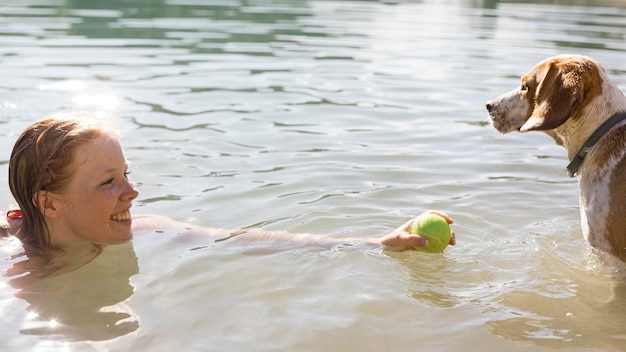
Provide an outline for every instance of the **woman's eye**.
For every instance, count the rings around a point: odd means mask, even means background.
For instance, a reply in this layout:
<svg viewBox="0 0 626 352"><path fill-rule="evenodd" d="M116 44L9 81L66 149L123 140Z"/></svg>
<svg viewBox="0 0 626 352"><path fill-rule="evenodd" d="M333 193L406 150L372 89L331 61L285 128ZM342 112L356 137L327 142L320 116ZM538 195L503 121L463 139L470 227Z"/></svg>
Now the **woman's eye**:
<svg viewBox="0 0 626 352"><path fill-rule="evenodd" d="M111 178L101 184L103 186L110 185L116 182L116 177L111 177ZM127 171L123 172L123 177L124 179L128 179L128 175L130 174L130 171Z"/></svg>

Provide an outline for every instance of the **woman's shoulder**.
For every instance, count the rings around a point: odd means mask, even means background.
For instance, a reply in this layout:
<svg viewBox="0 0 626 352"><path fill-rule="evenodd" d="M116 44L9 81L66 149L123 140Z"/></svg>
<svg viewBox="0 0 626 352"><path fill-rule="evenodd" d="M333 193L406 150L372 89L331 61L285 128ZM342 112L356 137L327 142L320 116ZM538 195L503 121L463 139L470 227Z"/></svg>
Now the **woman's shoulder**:
<svg viewBox="0 0 626 352"><path fill-rule="evenodd" d="M229 233L229 230L211 228L180 222L165 216L146 214L141 214L133 216L132 228L134 233L141 232L146 232L150 231L162 233L172 232L181 235L195 235L222 236Z"/></svg>
<svg viewBox="0 0 626 352"><path fill-rule="evenodd" d="M141 231L152 230L165 229L181 225L181 223L167 217L163 216L148 214L140 214L138 215L133 215L132 220L132 227L134 231Z"/></svg>

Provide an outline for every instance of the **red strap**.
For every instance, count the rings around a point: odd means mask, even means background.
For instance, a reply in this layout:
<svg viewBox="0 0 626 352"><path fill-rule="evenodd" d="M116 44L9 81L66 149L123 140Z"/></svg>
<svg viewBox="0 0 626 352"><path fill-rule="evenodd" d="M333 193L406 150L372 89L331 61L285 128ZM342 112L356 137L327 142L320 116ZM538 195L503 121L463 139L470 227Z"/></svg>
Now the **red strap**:
<svg viewBox="0 0 626 352"><path fill-rule="evenodd" d="M22 213L20 209L11 209L13 210L8 210L7 215L8 218L13 219L22 219Z"/></svg>

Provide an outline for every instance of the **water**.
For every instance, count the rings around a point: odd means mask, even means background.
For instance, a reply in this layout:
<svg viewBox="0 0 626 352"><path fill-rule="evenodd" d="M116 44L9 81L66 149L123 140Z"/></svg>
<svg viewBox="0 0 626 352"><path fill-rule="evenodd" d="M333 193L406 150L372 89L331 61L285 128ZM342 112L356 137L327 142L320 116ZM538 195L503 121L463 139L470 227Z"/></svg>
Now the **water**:
<svg viewBox="0 0 626 352"><path fill-rule="evenodd" d="M202 238L183 241L171 234L138 234L131 245L109 247L89 265L39 284L22 295L8 285L9 277L0 280L0 350L67 351L183 350L188 351L503 351L601 351L626 349L626 284L618 268L600 261L583 241L579 224L577 181L565 177L566 153L542 133L500 136L487 122L484 102L519 84L519 77L543 58L562 53L579 53L596 57L619 86L626 90L625 50L626 8L621 1L490 1L486 0L362 1L228 1L172 0L131 1L28 0L3 2L0 6L0 172L6 175L9 153L18 134L35 119L58 110L76 107L108 111L117 117L133 178L141 193L134 213L156 213L194 224L228 228L252 226L346 237L380 237L426 209L443 209L454 217L458 243L443 254L246 249L214 245ZM21 259L10 257L20 250L13 242L2 241L2 272ZM0 204L13 204L5 179L0 185Z"/></svg>

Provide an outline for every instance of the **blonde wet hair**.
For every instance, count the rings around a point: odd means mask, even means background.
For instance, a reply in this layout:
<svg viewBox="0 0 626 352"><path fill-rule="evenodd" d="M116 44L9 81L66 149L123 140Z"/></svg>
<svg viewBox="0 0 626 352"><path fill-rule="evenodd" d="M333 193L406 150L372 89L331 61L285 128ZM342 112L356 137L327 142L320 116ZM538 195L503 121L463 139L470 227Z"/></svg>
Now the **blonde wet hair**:
<svg viewBox="0 0 626 352"><path fill-rule="evenodd" d="M39 120L28 126L18 138L12 151L9 163L9 185L12 194L22 212L22 225L16 236L25 244L48 249L50 245L50 234L45 218L45 209L40 209L37 197L40 191L58 193L62 193L72 177L73 170L69 167L73 160L74 152L79 146L104 136L120 136L109 119L97 114L89 112L75 111L54 114Z"/></svg>

